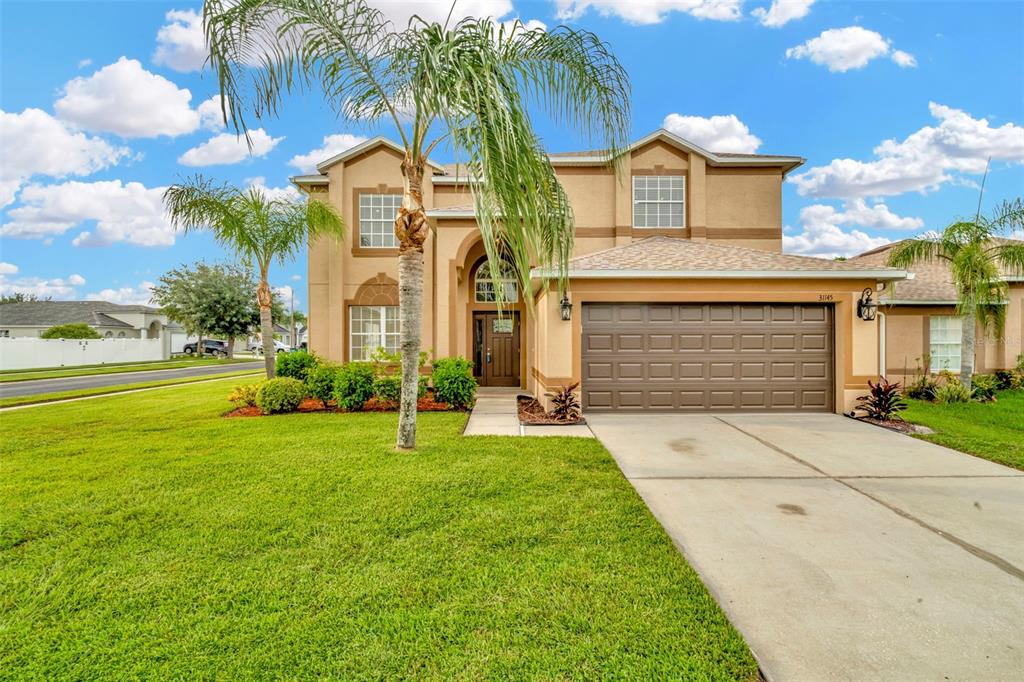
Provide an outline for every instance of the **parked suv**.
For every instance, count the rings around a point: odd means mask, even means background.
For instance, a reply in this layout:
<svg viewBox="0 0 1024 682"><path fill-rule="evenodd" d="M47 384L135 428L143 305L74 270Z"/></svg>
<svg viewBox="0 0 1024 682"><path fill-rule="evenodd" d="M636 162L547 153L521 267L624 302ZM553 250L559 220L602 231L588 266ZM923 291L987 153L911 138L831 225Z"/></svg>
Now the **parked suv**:
<svg viewBox="0 0 1024 682"><path fill-rule="evenodd" d="M212 355L216 357L227 357L228 353L228 347L226 341L207 339L203 339L203 353L207 355ZM197 342L191 342L185 344L183 348L183 352L188 355L194 355L197 351Z"/></svg>

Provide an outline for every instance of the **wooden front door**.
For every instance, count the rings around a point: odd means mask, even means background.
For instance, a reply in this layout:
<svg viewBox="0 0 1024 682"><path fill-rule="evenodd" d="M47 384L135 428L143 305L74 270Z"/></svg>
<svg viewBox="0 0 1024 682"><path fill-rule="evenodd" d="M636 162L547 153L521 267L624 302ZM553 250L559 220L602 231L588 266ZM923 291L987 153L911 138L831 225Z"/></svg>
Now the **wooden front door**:
<svg viewBox="0 0 1024 682"><path fill-rule="evenodd" d="M508 312L500 317L495 313L474 313L474 348L475 370L481 386L504 386L515 387L520 386L520 327L519 312Z"/></svg>

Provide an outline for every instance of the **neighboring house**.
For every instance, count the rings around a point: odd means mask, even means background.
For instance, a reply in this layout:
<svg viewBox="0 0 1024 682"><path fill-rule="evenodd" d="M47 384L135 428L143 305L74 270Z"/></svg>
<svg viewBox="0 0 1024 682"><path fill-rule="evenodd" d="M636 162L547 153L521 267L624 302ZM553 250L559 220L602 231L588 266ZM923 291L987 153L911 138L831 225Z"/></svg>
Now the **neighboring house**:
<svg viewBox="0 0 1024 682"><path fill-rule="evenodd" d="M125 305L99 301L31 301L0 305L0 337L38 337L48 328L58 325L77 323L86 324L93 328L104 338L162 338L166 331L177 331L181 328L172 322L155 307L140 305Z"/></svg>
<svg viewBox="0 0 1024 682"><path fill-rule="evenodd" d="M520 292L507 272L487 267L466 177L456 167L434 164L423 185L424 203L433 229L425 247L423 346L434 357L460 355L472 359L481 385L521 387L539 395L580 380L585 411L638 410L849 410L878 372L878 323L857 318L857 302L863 289L905 278L905 272L873 264L834 261L782 254L781 188L786 174L804 163L800 157L713 153L661 129L633 144L619 159L620 173L609 169L605 152L551 154L551 162L573 205L576 231L567 300L561 301L550 273L535 271L532 291ZM318 174L292 178L296 185L338 207L350 229L340 246L325 238L309 246L309 341L312 350L334 361L366 359L375 346L398 350L398 258L392 223L402 194L401 148L380 136L318 164ZM501 315L494 301L494 288L504 286L512 302ZM524 304L524 295L533 298L533 311Z"/></svg>
<svg viewBox="0 0 1024 682"><path fill-rule="evenodd" d="M914 265L912 279L897 283L882 293L879 303L880 345L879 354L885 358L883 373L892 381L906 382L926 370L960 372L962 355L961 350L962 318L956 314L957 295L948 266L942 260ZM995 339L990 332L986 337L978 325L975 353L975 373L986 373L1015 366L1018 357L1024 350L1024 276L1004 274L1009 286L1005 325L1001 339ZM848 262L874 266L885 264L895 243L852 257Z"/></svg>

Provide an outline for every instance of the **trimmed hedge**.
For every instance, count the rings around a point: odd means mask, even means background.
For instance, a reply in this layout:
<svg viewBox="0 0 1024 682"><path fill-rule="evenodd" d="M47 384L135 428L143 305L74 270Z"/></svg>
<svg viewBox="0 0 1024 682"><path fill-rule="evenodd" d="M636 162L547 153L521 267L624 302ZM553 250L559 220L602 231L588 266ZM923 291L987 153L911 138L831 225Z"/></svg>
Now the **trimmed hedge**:
<svg viewBox="0 0 1024 682"><path fill-rule="evenodd" d="M334 397L339 406L351 411L360 410L363 406L374 394L374 386L375 374L373 365L365 362L351 362L342 365L336 374L334 388Z"/></svg>
<svg viewBox="0 0 1024 682"><path fill-rule="evenodd" d="M328 403L334 396L336 380L339 369L336 365L324 364L319 364L308 371L305 382L307 393L310 397L319 399L326 408Z"/></svg>
<svg viewBox="0 0 1024 682"><path fill-rule="evenodd" d="M271 414L296 411L306 394L305 385L299 380L289 377L278 377L265 382L260 386L256 399L257 405L264 414Z"/></svg>
<svg viewBox="0 0 1024 682"><path fill-rule="evenodd" d="M296 379L302 382L306 381L308 373L320 364L319 359L314 355L305 351L293 351L295 352L281 353L277 354L275 374L280 377L288 377Z"/></svg>
<svg viewBox="0 0 1024 682"><path fill-rule="evenodd" d="M433 363L432 372L432 378L436 400L448 404L457 409L464 409L473 404L478 384L472 373L472 364L469 360L459 357L439 358Z"/></svg>

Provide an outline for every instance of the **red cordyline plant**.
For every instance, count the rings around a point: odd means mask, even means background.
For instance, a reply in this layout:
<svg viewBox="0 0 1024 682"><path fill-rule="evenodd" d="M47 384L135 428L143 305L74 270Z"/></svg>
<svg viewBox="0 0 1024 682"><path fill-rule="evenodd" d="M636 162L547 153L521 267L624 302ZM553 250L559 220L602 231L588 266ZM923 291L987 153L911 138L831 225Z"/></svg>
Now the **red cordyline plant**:
<svg viewBox="0 0 1024 682"><path fill-rule="evenodd" d="M870 390L869 395L859 397L856 408L865 411L870 418L887 421L892 420L903 420L897 413L906 409L907 405L902 396L900 382L888 382L885 377L880 377L878 383L868 382Z"/></svg>

